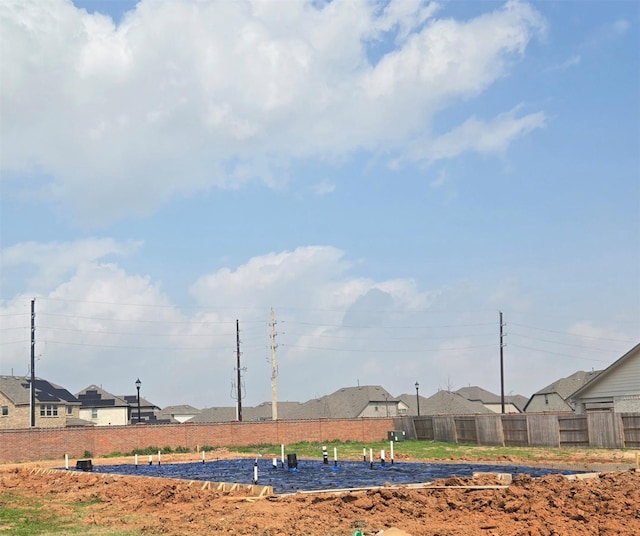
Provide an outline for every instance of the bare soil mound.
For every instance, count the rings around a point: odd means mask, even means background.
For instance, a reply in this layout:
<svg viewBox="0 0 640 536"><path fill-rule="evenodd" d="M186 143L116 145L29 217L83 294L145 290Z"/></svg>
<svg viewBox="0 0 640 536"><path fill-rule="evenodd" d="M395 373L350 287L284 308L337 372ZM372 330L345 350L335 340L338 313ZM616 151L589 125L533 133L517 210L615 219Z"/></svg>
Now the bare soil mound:
<svg viewBox="0 0 640 536"><path fill-rule="evenodd" d="M59 471L40 473L26 466L0 468L0 505L4 496L39 498L46 501L46 508L63 516L73 517L73 503L89 503L80 522L88 526L104 527L111 531L141 530L144 534L155 535L218 534L264 536L351 536L358 530L364 535L407 534L414 536L472 536L629 535L640 534L640 473L632 470L601 473L593 479L573 480L557 475L535 479L520 475L508 486L487 474L474 479L454 478L436 482L437 487L421 489L391 487L359 492L306 494L260 498L202 488L201 483L139 477L130 477Z"/></svg>

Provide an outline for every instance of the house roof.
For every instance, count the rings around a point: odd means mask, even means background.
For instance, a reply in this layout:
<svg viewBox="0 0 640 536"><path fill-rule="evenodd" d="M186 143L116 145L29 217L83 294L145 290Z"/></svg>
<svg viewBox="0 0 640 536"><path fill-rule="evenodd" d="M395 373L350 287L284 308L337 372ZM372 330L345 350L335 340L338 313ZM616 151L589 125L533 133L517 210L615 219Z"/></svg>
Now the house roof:
<svg viewBox="0 0 640 536"><path fill-rule="evenodd" d="M303 409L307 416L303 418L355 418L361 415L370 403L379 403L383 405L386 403L398 401L390 393L380 386L360 386L342 388L329 395L303 402Z"/></svg>
<svg viewBox="0 0 640 536"><path fill-rule="evenodd" d="M83 407L89 407L93 408L102 407L125 407L129 406L129 403L119 397L114 395L95 385L91 385L79 392L76 396L81 403Z"/></svg>
<svg viewBox="0 0 640 536"><path fill-rule="evenodd" d="M431 415L454 414L462 415L473 414L489 414L494 412L487 408L480 402L468 400L456 392L451 392L442 390L425 399L420 401L420 415Z"/></svg>
<svg viewBox="0 0 640 536"><path fill-rule="evenodd" d="M278 402L278 419L296 420L324 418L356 418L360 416L370 403L377 403L381 405L395 403L399 401L380 386L360 386L343 388L331 394L302 403L298 402ZM188 421L190 422L227 422L236 420L236 407L231 407L204 408L199 414ZM265 402L257 406L253 407L242 406L243 421L271 420L272 416L272 407L271 402Z"/></svg>
<svg viewBox="0 0 640 536"><path fill-rule="evenodd" d="M205 408L197 415L187 421L190 422L197 423L220 422L228 422L235 421L237 412L235 407L212 407L210 408ZM243 412L244 414L244 407Z"/></svg>
<svg viewBox="0 0 640 536"><path fill-rule="evenodd" d="M69 427L91 426L95 426L97 424L93 422L83 419L72 417L67 417L66 420L66 426Z"/></svg>
<svg viewBox="0 0 640 536"><path fill-rule="evenodd" d="M640 355L640 343L639 343L614 362L608 367L582 385L577 387L570 395L569 398L576 399L581 396L595 385L602 381L617 369L624 363L639 355Z"/></svg>
<svg viewBox="0 0 640 536"><path fill-rule="evenodd" d="M561 397L566 400L575 392L598 375L602 371L594 371L588 372L582 371L578 371L568 377L557 380L551 384L533 394L535 395L540 395L557 393Z"/></svg>
<svg viewBox="0 0 640 536"><path fill-rule="evenodd" d="M527 404L529 400L527 397L520 395L509 395L508 399L518 410L523 411Z"/></svg>
<svg viewBox="0 0 640 536"><path fill-rule="evenodd" d="M160 410L159 413L162 414L174 415L176 414L180 415L191 414L198 414L201 410L189 405L174 405L172 406L168 406Z"/></svg>
<svg viewBox="0 0 640 536"><path fill-rule="evenodd" d="M37 403L77 404L79 400L66 389L41 378L36 378L34 383L35 389L35 398ZM6 376L0 376L0 391L17 406L30 404L30 377Z"/></svg>
<svg viewBox="0 0 640 536"><path fill-rule="evenodd" d="M468 386L457 390L454 392L471 401L478 401L487 404L501 404L501 397L478 386Z"/></svg>
<svg viewBox="0 0 640 536"><path fill-rule="evenodd" d="M127 405L133 407L137 407L138 403L138 395L122 395L117 397L124 400ZM159 410L160 408L154 404L144 398L140 395L140 406L146 408L151 408Z"/></svg>

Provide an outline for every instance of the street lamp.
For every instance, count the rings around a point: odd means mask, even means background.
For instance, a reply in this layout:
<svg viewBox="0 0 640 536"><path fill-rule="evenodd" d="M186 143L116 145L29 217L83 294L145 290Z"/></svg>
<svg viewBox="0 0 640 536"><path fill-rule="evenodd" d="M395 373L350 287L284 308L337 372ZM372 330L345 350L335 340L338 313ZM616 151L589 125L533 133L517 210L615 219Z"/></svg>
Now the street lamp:
<svg viewBox="0 0 640 536"><path fill-rule="evenodd" d="M135 383L137 390L137 412L138 414L137 423L140 423L141 416L140 407L140 392L141 382L138 377Z"/></svg>
<svg viewBox="0 0 640 536"><path fill-rule="evenodd" d="M420 416L420 410L419 391L419 383L417 380L415 383L416 394L417 408L417 415Z"/></svg>

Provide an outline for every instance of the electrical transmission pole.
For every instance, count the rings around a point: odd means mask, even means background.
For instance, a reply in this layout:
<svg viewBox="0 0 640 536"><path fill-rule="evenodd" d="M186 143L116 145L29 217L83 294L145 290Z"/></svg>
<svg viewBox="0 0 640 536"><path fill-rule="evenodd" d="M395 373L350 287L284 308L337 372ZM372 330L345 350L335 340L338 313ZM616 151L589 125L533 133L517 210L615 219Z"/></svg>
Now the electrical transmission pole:
<svg viewBox="0 0 640 536"><path fill-rule="evenodd" d="M31 299L31 343L30 366L31 379L30 382L30 426L34 428L36 424L35 421L35 299Z"/></svg>
<svg viewBox="0 0 640 536"><path fill-rule="evenodd" d="M504 362L503 358L504 356L503 352L504 344L503 340L504 336L503 332L503 328L505 324L503 322L503 314L500 310L499 314L500 332L500 370L501 392L501 413L505 415L505 408L504 385Z"/></svg>
<svg viewBox="0 0 640 536"><path fill-rule="evenodd" d="M272 398L272 420L276 421L278 417L277 414L277 373L276 350L277 346L275 341L276 335L275 326L276 324L274 311L271 308L271 376Z"/></svg>
<svg viewBox="0 0 640 536"><path fill-rule="evenodd" d="M239 322L240 321L236 320L236 331L237 353L237 399L238 421L241 422L242 420L242 401L241 403L242 395L241 372L241 367L240 358L241 354L240 349L240 339Z"/></svg>

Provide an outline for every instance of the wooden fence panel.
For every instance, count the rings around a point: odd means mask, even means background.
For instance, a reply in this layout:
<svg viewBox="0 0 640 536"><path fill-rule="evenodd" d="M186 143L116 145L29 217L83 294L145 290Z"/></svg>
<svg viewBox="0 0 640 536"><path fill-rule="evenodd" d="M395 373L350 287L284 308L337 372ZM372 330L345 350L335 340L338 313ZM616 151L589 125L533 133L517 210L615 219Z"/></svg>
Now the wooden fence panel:
<svg viewBox="0 0 640 536"><path fill-rule="evenodd" d="M455 428L457 436L458 442L470 444L478 444L478 440L476 424L476 416L467 416L463 417L454 417Z"/></svg>
<svg viewBox="0 0 640 536"><path fill-rule="evenodd" d="M592 413L587 413L587 422L589 446L599 448L624 448L624 439L622 429L622 422L619 414L612 412L596 412Z"/></svg>
<svg viewBox="0 0 640 536"><path fill-rule="evenodd" d="M450 416L433 416L433 426L434 440L436 441L457 443L456 428L454 419Z"/></svg>
<svg viewBox="0 0 640 536"><path fill-rule="evenodd" d="M529 440L529 446L544 447L560 447L560 440L558 422L558 415L536 414L526 415L527 419L528 434Z"/></svg>
<svg viewBox="0 0 640 536"><path fill-rule="evenodd" d="M627 448L640 448L640 414L621 414L624 442L624 446Z"/></svg>
<svg viewBox="0 0 640 536"><path fill-rule="evenodd" d="M416 434L417 439L422 440L427 440L431 441L435 440L434 430L433 419L432 417L418 417L414 419L414 423Z"/></svg>
<svg viewBox="0 0 640 536"><path fill-rule="evenodd" d="M527 416L523 414L510 414L501 416L501 420L505 446L529 446L529 439L527 421Z"/></svg>
<svg viewBox="0 0 640 536"><path fill-rule="evenodd" d="M587 416L583 414L581 415L557 415L560 443L560 447L589 447L589 434Z"/></svg>
<svg viewBox="0 0 640 536"><path fill-rule="evenodd" d="M419 417L413 417L417 438L445 442L490 445L547 447L640 448L640 413L591 412L586 414L565 413L561 414L548 414L534 413L530 414L488 415L444 415Z"/></svg>
<svg viewBox="0 0 640 536"><path fill-rule="evenodd" d="M496 414L494 415L478 415L476 419L477 442L481 445L504 446L503 429L500 414Z"/></svg>

